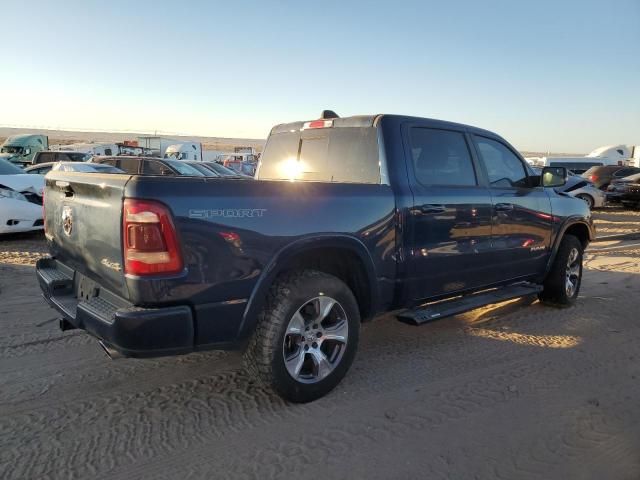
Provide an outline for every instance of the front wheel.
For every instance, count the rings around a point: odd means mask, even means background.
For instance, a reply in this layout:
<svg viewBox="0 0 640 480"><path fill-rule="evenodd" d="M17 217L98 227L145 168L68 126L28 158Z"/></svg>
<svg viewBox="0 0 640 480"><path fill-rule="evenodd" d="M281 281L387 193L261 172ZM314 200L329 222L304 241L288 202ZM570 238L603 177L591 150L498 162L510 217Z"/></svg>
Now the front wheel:
<svg viewBox="0 0 640 480"><path fill-rule="evenodd" d="M312 270L302 270L289 273L279 278L271 288L266 304L258 319L258 324L245 355L245 362L249 371L263 383L271 388L284 398L293 402L309 402L327 394L342 380L354 359L359 338L360 319L358 306L354 295L346 284L334 276Z"/></svg>
<svg viewBox="0 0 640 480"><path fill-rule="evenodd" d="M576 302L581 284L583 267L582 263L583 259L583 247L579 239L572 235L566 235L562 240L552 266L543 284L543 290L539 295L540 300L546 303L558 306L570 306Z"/></svg>

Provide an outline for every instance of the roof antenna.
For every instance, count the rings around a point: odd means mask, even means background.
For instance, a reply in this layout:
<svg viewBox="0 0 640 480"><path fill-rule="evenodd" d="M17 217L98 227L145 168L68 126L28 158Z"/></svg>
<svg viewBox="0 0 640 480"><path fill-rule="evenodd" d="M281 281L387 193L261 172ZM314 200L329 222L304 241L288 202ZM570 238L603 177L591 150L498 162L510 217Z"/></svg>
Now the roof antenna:
<svg viewBox="0 0 640 480"><path fill-rule="evenodd" d="M321 119L330 119L339 118L339 114L338 116L334 111L330 110L323 110L321 114Z"/></svg>

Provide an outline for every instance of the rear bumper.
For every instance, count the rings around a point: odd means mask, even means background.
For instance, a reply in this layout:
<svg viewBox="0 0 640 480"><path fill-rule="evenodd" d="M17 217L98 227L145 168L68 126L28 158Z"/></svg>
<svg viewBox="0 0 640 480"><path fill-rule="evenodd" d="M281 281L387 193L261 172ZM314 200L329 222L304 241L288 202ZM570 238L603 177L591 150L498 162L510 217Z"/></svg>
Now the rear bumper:
<svg viewBox="0 0 640 480"><path fill-rule="evenodd" d="M99 339L109 347L125 356L136 357L149 357L187 353L194 350L194 321L191 308L185 305L156 308L142 308L134 306L123 299L101 288L97 288L88 298L77 299L75 272L52 258L43 258L36 263L36 273L44 297L51 306L61 313L62 317L75 327L86 331Z"/></svg>

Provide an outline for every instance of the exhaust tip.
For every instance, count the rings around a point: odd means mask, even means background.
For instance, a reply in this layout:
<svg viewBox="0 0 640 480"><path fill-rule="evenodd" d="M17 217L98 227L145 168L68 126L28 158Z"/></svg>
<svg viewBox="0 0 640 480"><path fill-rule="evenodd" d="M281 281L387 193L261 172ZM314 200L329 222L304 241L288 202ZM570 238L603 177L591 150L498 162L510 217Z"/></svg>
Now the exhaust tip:
<svg viewBox="0 0 640 480"><path fill-rule="evenodd" d="M107 345L102 341L99 341L99 344L102 348L105 353L110 359L115 360L121 358L123 358L123 355L119 352L111 347Z"/></svg>

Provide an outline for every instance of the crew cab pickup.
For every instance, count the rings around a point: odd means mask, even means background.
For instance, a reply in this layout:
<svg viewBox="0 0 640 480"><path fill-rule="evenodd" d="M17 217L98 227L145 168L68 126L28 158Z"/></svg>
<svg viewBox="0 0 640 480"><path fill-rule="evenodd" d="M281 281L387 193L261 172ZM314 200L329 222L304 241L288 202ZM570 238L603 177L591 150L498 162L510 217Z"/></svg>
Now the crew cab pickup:
<svg viewBox="0 0 640 480"><path fill-rule="evenodd" d="M180 354L203 349L244 349L248 369L287 400L304 403L328 393L344 377L356 353L361 322L391 310L404 322L419 324L506 299L537 294L541 300L558 306L575 303L581 283L583 251L595 233L587 203L554 191L566 181L566 169L550 166L535 175L518 152L500 136L479 128L437 120L391 115L340 117L326 110L320 119L279 125L271 129L254 181L204 177L54 172L47 174L44 205L46 236L51 256L37 262L37 275L45 298L62 315L61 328L81 328L97 338L109 353L134 357Z"/></svg>

